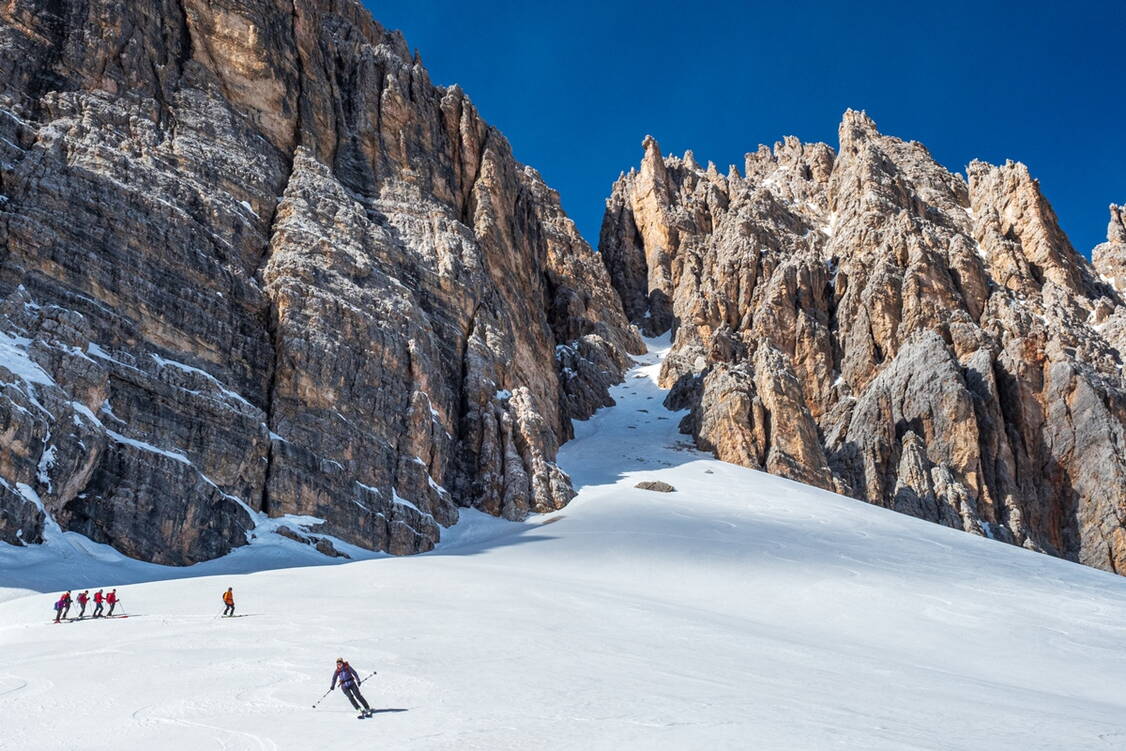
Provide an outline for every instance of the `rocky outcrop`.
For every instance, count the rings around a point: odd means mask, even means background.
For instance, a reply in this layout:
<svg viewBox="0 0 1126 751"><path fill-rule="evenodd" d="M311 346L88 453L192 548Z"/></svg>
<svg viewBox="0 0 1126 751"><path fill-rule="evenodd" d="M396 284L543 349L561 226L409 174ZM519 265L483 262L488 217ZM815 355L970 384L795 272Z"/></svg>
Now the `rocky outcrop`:
<svg viewBox="0 0 1126 751"><path fill-rule="evenodd" d="M699 166L692 155L665 158L652 138L645 139L642 166L617 180L607 203L599 249L629 317L651 335L671 330L675 341L662 373L672 407L690 409L681 427L717 457L842 492L889 508L1110 570L1126 572L1126 387L1122 375L1126 311L1120 291L1126 232L1114 206L1108 242L1095 251L1095 268L1072 248L1036 182L1022 164L970 164L966 179L939 166L922 145L883 135L864 113L849 111L841 122L839 150L790 138L747 155L743 170Z"/></svg>
<svg viewBox="0 0 1126 751"><path fill-rule="evenodd" d="M606 272L535 171L516 162L504 137L484 122L459 87L436 87L400 35L383 30L355 0L151 2L17 0L0 7L0 358L0 541L35 543L54 522L146 560L185 565L244 544L261 516L291 515L294 538L325 543L332 536L367 548L407 553L430 549L466 505L511 518L561 507L574 493L553 460L574 419L612 402L607 391L641 343L626 321Z"/></svg>
<svg viewBox="0 0 1126 751"><path fill-rule="evenodd" d="M1111 204L1109 208L1110 216L1107 231L1107 241L1095 247L1092 252L1092 260L1095 267L1107 282L1120 292L1126 292L1126 207Z"/></svg>

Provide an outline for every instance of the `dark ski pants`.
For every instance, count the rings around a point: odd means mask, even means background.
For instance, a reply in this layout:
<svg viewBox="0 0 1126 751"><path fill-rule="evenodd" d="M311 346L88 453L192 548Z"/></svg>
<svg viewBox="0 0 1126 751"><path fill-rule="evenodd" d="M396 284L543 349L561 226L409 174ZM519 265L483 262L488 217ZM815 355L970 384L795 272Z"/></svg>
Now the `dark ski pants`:
<svg viewBox="0 0 1126 751"><path fill-rule="evenodd" d="M79 617L80 619L84 617L84 613L86 605L85 603L80 603L80 612Z"/></svg>
<svg viewBox="0 0 1126 751"><path fill-rule="evenodd" d="M115 602L110 604L110 607L107 616L112 616L113 614L114 609L117 603Z"/></svg>
<svg viewBox="0 0 1126 751"><path fill-rule="evenodd" d="M368 704L360 692L358 685L350 684L341 686L342 690L352 704L353 708L359 710L361 703L364 709L370 709Z"/></svg>
<svg viewBox="0 0 1126 751"><path fill-rule="evenodd" d="M61 616L65 620L68 616L70 605L68 604L66 605L65 605L62 611Z"/></svg>
<svg viewBox="0 0 1126 751"><path fill-rule="evenodd" d="M235 612L235 607L233 603L226 605L223 614L225 616L229 616L227 615L233 616Z"/></svg>
<svg viewBox="0 0 1126 751"><path fill-rule="evenodd" d="M103 608L103 604L100 602L95 603L95 608L92 614L92 617L102 617Z"/></svg>

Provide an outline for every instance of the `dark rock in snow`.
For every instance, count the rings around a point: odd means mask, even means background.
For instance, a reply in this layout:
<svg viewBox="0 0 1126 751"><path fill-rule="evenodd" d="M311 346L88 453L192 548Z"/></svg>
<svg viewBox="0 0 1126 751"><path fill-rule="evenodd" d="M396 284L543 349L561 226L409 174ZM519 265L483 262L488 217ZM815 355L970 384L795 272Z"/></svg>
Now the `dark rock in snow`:
<svg viewBox="0 0 1126 751"><path fill-rule="evenodd" d="M658 492L668 493L676 491L675 487L662 481L642 481L635 485L636 488Z"/></svg>

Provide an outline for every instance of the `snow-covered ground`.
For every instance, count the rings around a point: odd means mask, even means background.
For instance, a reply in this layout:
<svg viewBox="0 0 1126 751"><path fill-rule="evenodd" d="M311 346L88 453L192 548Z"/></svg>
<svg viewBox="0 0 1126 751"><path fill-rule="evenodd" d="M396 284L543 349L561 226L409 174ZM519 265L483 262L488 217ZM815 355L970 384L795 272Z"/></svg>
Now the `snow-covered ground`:
<svg viewBox="0 0 1126 751"><path fill-rule="evenodd" d="M183 570L138 564L75 535L61 535L38 551L0 546L0 747L7 749L825 749L1126 749L1126 580L902 516L764 474L717 462L692 450L661 403L655 353L614 392L619 404L580 425L559 459L583 490L565 510L514 525L470 512L434 553L408 558L377 557L341 565L310 566L316 559L272 536L221 560ZM128 619L52 625L51 603L64 586L118 586ZM379 715L359 722L338 690L314 710L311 705L328 689L335 657L344 655L362 673L378 670L363 691ZM233 585L242 619L216 620L225 587ZM632 488L644 479L665 480L678 489L666 495Z"/></svg>

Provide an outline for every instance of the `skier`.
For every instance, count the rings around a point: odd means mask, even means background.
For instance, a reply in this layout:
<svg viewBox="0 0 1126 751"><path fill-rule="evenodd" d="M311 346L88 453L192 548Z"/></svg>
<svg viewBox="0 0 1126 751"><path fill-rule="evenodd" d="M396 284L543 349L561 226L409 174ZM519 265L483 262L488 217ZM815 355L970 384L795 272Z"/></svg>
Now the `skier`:
<svg viewBox="0 0 1126 751"><path fill-rule="evenodd" d="M92 614L92 618L103 617L103 603L104 599L103 590L99 589L95 594L93 598L95 604L95 608Z"/></svg>
<svg viewBox="0 0 1126 751"><path fill-rule="evenodd" d="M89 594L87 590L80 593L77 598L77 601L80 607L79 619L84 619L84 611L89 599Z"/></svg>
<svg viewBox="0 0 1126 751"><path fill-rule="evenodd" d="M56 616L54 620L55 624L61 621L63 610L66 600L66 596L64 593L54 604L54 608L56 611Z"/></svg>
<svg viewBox="0 0 1126 751"><path fill-rule="evenodd" d="M59 598L57 610L56 622L58 622L62 619L67 619L69 611L72 601L71 592L67 591Z"/></svg>
<svg viewBox="0 0 1126 751"><path fill-rule="evenodd" d="M225 607L223 612L223 616L233 616L235 611L233 592L233 588L229 587L227 591L222 595L222 599L225 604Z"/></svg>
<svg viewBox="0 0 1126 751"><path fill-rule="evenodd" d="M358 718L364 718L370 716L370 707L360 692L359 687L360 680L354 669L342 658L338 658L336 662L336 668L329 691L334 690L338 679L344 693L348 698L354 709L359 710ZM364 709L360 710L361 703Z"/></svg>
<svg viewBox="0 0 1126 751"><path fill-rule="evenodd" d="M114 609L118 601L116 593L116 589L112 589L110 593L106 595L105 601L110 605L108 614L107 612L107 617L112 617Z"/></svg>

